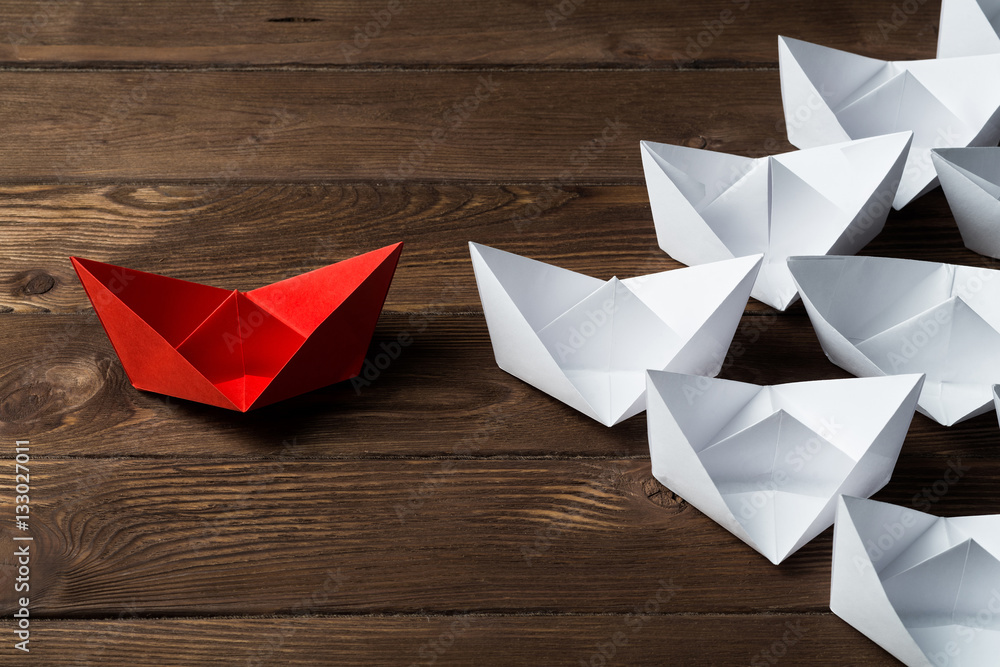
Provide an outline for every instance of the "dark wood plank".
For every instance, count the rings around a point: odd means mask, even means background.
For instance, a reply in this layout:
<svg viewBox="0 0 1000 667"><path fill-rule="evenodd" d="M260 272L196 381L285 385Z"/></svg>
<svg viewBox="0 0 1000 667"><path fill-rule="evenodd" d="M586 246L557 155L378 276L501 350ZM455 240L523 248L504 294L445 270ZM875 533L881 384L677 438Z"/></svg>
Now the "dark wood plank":
<svg viewBox="0 0 1000 667"><path fill-rule="evenodd" d="M450 184L408 184L396 187L371 183L329 184L263 183L221 186L153 184L125 185L0 185L0 311L77 313L90 307L67 258L75 255L233 289L251 289L379 247L404 240L405 249L386 304L387 312L482 312L466 243L472 240L605 279L651 273L681 267L658 248L644 185L582 186ZM885 230L863 253L998 268L998 262L965 249L943 194L938 189L901 212L892 212ZM749 311L770 311L752 299Z"/></svg>
<svg viewBox="0 0 1000 667"><path fill-rule="evenodd" d="M358 381L343 383L244 414L137 391L129 383L95 315L0 315L0 435L10 440L29 437L41 443L38 455L61 456L220 457L273 459L442 456L582 456L648 457L645 418L640 415L611 429L603 426L497 368L483 316L427 314L382 316L368 356L371 363ZM730 379L767 384L848 376L826 359L804 314L744 317L721 375ZM992 412L948 429L916 414L905 450L918 455L975 459L996 456L997 420ZM411 343L397 348L395 361L379 356L395 345L403 333Z"/></svg>
<svg viewBox="0 0 1000 667"><path fill-rule="evenodd" d="M717 615L684 616L646 613L660 604L656 588L636 601L641 610L630 615L533 616L519 617L474 614L410 616L233 618L171 619L132 619L125 610L118 620L45 620L32 627L30 665L102 664L147 667L214 665L412 665L563 665L638 664L683 667L735 665L770 665L782 658L795 665L889 666L898 664L888 654L832 614L804 615L773 614L749 616ZM12 636L12 623L5 619L0 625L5 634Z"/></svg>
<svg viewBox="0 0 1000 667"><path fill-rule="evenodd" d="M67 65L177 64L190 65L445 65L466 66L517 65L650 67L775 65L777 58L776 35L785 34L883 58L934 57L940 1L904 3L843 0L839 2L718 0L693 3L622 0L611 2L536 0L483 4L422 0L265 2L261 0L180 1L135 4L124 11L120 4L106 0L80 5L59 0L8 1L0 4L5 20L0 42L0 63Z"/></svg>
<svg viewBox="0 0 1000 667"><path fill-rule="evenodd" d="M647 461L464 461L258 462L105 460L38 460L31 462L32 617L111 616L128 603L136 615L210 615L290 613L296 603L334 577L339 588L313 610L324 613L447 612L451 611L629 613L667 578L674 589L671 613L825 612L829 596L831 529L776 568L718 525L654 482ZM1000 463L977 462L937 500L935 511L946 515L999 512L1000 500L995 493ZM920 488L943 478L947 468L940 458L909 457L879 498L910 505ZM12 521L1 523L2 543L11 546ZM0 493L4 507L11 507L13 490L6 486ZM34 452L44 452L44 441L33 442ZM9 618L12 610L8 601L2 615Z"/></svg>
<svg viewBox="0 0 1000 667"><path fill-rule="evenodd" d="M786 149L777 71L548 72L544 71L414 72L389 70L361 73L347 71L207 72L0 72L0 88L3 92L4 159L0 165L0 181L199 179L219 184L248 179L381 181L397 184L407 180L602 183L641 179L640 139L704 146L736 153Z"/></svg>

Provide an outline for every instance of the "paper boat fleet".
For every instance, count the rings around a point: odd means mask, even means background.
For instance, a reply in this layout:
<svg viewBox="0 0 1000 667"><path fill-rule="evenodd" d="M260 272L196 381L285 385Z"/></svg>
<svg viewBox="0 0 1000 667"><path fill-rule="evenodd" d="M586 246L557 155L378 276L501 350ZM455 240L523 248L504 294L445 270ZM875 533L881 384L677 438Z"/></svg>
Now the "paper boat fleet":
<svg viewBox="0 0 1000 667"><path fill-rule="evenodd" d="M1000 653L1000 515L941 518L895 505L845 496L840 498L835 524L830 610L910 667L989 667L997 664Z"/></svg>
<svg viewBox="0 0 1000 667"><path fill-rule="evenodd" d="M195 283L75 257L72 263L133 386L140 389L238 411L246 411L351 378L359 373L403 247L400 243L244 293Z"/></svg>
<svg viewBox="0 0 1000 667"><path fill-rule="evenodd" d="M498 367L605 425L613 425L645 410L645 373L647 369L668 369L703 375L717 375L743 313L762 258L758 255L622 280L615 278L605 281L486 246L469 243L473 267Z"/></svg>
<svg viewBox="0 0 1000 667"><path fill-rule="evenodd" d="M912 418L924 376L916 375L806 382L766 386L666 372L648 372L647 422L653 474L659 481L777 565L832 524L840 493L868 497L888 483Z"/></svg>
<svg viewBox="0 0 1000 667"><path fill-rule="evenodd" d="M658 242L663 251L684 264L694 265L762 252L765 258L750 295L782 311L797 299L797 291L784 261L791 255L854 254L870 242L882 229L896 193L913 134L909 131L755 159L710 151L643 141L641 145L642 160Z"/></svg>

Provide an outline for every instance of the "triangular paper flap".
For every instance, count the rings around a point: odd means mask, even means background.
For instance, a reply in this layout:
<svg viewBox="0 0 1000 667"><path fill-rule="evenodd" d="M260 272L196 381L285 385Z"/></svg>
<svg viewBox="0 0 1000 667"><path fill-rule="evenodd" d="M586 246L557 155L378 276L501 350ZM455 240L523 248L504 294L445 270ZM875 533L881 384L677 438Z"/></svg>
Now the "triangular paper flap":
<svg viewBox="0 0 1000 667"><path fill-rule="evenodd" d="M864 545L871 565L877 574L885 570L927 531L931 529L939 521L938 517L896 505L849 496L841 496L846 515L842 519L849 521ZM840 524L842 511L838 510L837 522Z"/></svg>
<svg viewBox="0 0 1000 667"><path fill-rule="evenodd" d="M836 240L853 217L853 211L847 211L815 189L779 160L771 160L771 187L770 250L773 256L786 258L791 254L821 254ZM789 289L795 290L791 278L787 277ZM836 172L832 164L829 171Z"/></svg>
<svg viewBox="0 0 1000 667"><path fill-rule="evenodd" d="M305 338L338 307L361 284L370 280L380 280L382 290L387 292L402 250L402 242L357 256L247 292L249 299L277 317ZM387 266L388 271L377 269Z"/></svg>
<svg viewBox="0 0 1000 667"><path fill-rule="evenodd" d="M912 132L906 131L791 152L774 156L770 159L784 166L798 178L826 199L836 204L838 208L853 215L864 205L897 163L904 156L912 137ZM803 251L797 254L809 254ZM775 190L776 196L781 191Z"/></svg>
<svg viewBox="0 0 1000 667"><path fill-rule="evenodd" d="M970 555L971 539L956 545L893 577L883 579L883 587L891 603L905 625L942 625L952 623L963 582L963 577Z"/></svg>
<svg viewBox="0 0 1000 667"><path fill-rule="evenodd" d="M761 161L752 158L712 151L646 141L642 141L640 145L642 150L650 156L658 167L674 184L677 189L695 209L700 210L709 204L743 178Z"/></svg>
<svg viewBox="0 0 1000 667"><path fill-rule="evenodd" d="M730 511L677 422L677 418L688 419L684 410L671 410L669 406L674 400L674 395L679 391L682 396L689 395L683 387L687 377L695 382L699 377L652 371L647 376L647 421L652 473L661 483L739 538L752 546L752 540ZM664 389L664 395L671 396L666 402L657 387ZM707 400L698 404L707 408L713 401ZM696 427L694 420L690 420L690 426ZM720 388L725 389L724 385L713 385ZM658 384L654 386L654 376Z"/></svg>
<svg viewBox="0 0 1000 667"><path fill-rule="evenodd" d="M183 355L199 372L222 392L239 410L245 410L243 345L240 327L238 304L238 292L235 291L210 315L177 347L177 351Z"/></svg>
<svg viewBox="0 0 1000 667"><path fill-rule="evenodd" d="M881 377L842 379L785 384L772 387L778 405L814 432L835 445L853 460L858 461L880 435L892 427L891 439L901 443L908 429L923 382L923 376L918 374Z"/></svg>
<svg viewBox="0 0 1000 667"><path fill-rule="evenodd" d="M538 338L545 347L551 357L556 360L565 375L597 413L611 419L610 376L613 343L613 316L616 307L615 300L616 288L619 282L615 280L605 284L537 332Z"/></svg>
<svg viewBox="0 0 1000 667"><path fill-rule="evenodd" d="M602 286L604 281L552 265L479 244L470 243L470 252L473 257L473 263L488 270L500 284L534 331L538 331Z"/></svg>
<svg viewBox="0 0 1000 667"><path fill-rule="evenodd" d="M735 183L708 205L699 209L699 213L712 231L726 246L733 255L739 257L763 252L768 246L768 222L771 205L769 188L770 172L767 159L756 163Z"/></svg>
<svg viewBox="0 0 1000 667"><path fill-rule="evenodd" d="M950 426L986 413L994 408L990 394L989 386L985 384L978 384L941 381L929 377L925 382L916 410L945 426Z"/></svg>
<svg viewBox="0 0 1000 667"><path fill-rule="evenodd" d="M1000 53L1000 0L943 0L939 28L937 58L947 58Z"/></svg>
<svg viewBox="0 0 1000 667"><path fill-rule="evenodd" d="M923 144L929 147L945 147L963 145L995 114L1000 104L1000 53L982 56L957 59L926 59L900 63L919 80L929 93L956 114L960 114L963 122L973 131L967 135L957 126L944 126L953 141L959 133L963 135L958 145L939 135L937 144ZM914 110L913 120L926 123Z"/></svg>
<svg viewBox="0 0 1000 667"><path fill-rule="evenodd" d="M984 190L994 199L1000 199L1000 147L971 147L967 148L950 148L934 149L932 153L936 165L942 165L950 166L955 173L964 176L966 180Z"/></svg>
<svg viewBox="0 0 1000 667"><path fill-rule="evenodd" d="M610 426L609 415L599 415L581 395L540 340L535 332L480 254L478 249L486 247L469 244L476 280L496 360L500 368L596 420Z"/></svg>
<svg viewBox="0 0 1000 667"><path fill-rule="evenodd" d="M976 541L978 545L987 550L996 559L1000 560L1000 517L993 515L981 515L977 516L954 517L946 520L961 533Z"/></svg>
<svg viewBox="0 0 1000 667"><path fill-rule="evenodd" d="M933 522L935 518L902 508L884 507L884 503L841 496L837 508L834 535L830 608L838 616L867 636L906 664L922 667L933 667L896 614L883 589L872 559L876 566L887 558L882 546L890 550L906 548L894 541L894 536L883 529L884 537L876 527L881 516L896 518L895 510L907 511L909 529L900 525L900 540L909 539L920 527L915 522L921 521L920 517L926 517L925 521ZM867 524L863 533L858 530L857 521Z"/></svg>
<svg viewBox="0 0 1000 667"><path fill-rule="evenodd" d="M261 394L252 407L258 407L354 377L361 369L381 311L396 264L386 261L377 266L365 280L314 330L313 334L298 347L293 332L261 328L258 341L252 335L246 340L248 370L257 370L261 373L276 372L276 377ZM268 349L296 350L290 360L279 369L267 364L262 358L255 367L254 361Z"/></svg>
<svg viewBox="0 0 1000 667"><path fill-rule="evenodd" d="M938 175L966 247L978 253L993 257L1000 257L1000 185L994 185L945 159L940 152L934 151L932 155ZM971 149L953 149L961 151L992 151L993 159L1000 170L1000 149L969 148Z"/></svg>
<svg viewBox="0 0 1000 667"><path fill-rule="evenodd" d="M132 384L137 388L235 410L235 405L224 395L159 334L123 303L119 300L117 296L87 270L78 270L79 277L124 368Z"/></svg>
<svg viewBox="0 0 1000 667"><path fill-rule="evenodd" d="M822 316L829 323L848 339L856 343L876 335L906 318L923 312L939 304L950 296L954 273L947 265L927 262L866 257L815 256L811 257L789 257L788 266L803 296L807 295L810 302Z"/></svg>
<svg viewBox="0 0 1000 667"><path fill-rule="evenodd" d="M668 271L624 280L623 284L675 331L684 338L693 337L733 296L744 302L740 307L741 316L763 255L754 255L729 260Z"/></svg>
<svg viewBox="0 0 1000 667"><path fill-rule="evenodd" d="M968 266L954 265L955 274L954 282L950 296L956 296L961 298L963 302L973 309L980 317L994 328L1000 330L1000 271L993 269L987 269Z"/></svg>
<svg viewBox="0 0 1000 667"><path fill-rule="evenodd" d="M960 297L952 297L941 304L900 323L869 339L858 344L858 349L874 360L883 359L884 369L889 373L912 372L927 373L929 381L965 384L984 384L981 400L990 401L989 387L1000 378L1000 334ZM937 328L931 329L929 323L935 324Z"/></svg>
<svg viewBox="0 0 1000 667"><path fill-rule="evenodd" d="M648 385L658 398L663 410L669 412L672 423L668 438L686 440L696 453L718 440L716 436L722 426L728 423L755 397L761 392L762 388L756 385L728 380L676 373L650 370L648 374ZM683 408L674 410L669 406L676 406Z"/></svg>
<svg viewBox="0 0 1000 667"><path fill-rule="evenodd" d="M884 582L898 577L916 568L944 552L969 540L969 536L950 526L950 522L944 518L937 518L933 523L889 563L879 570L880 579Z"/></svg>
<svg viewBox="0 0 1000 667"><path fill-rule="evenodd" d="M784 258L771 255L761 266L755 282L751 291L751 296L776 309L783 311L798 299L797 290Z"/></svg>
<svg viewBox="0 0 1000 667"><path fill-rule="evenodd" d="M699 452L699 458L723 495L767 489L799 495L821 497L825 504L854 466L855 462L834 446L785 412L780 410L767 418Z"/></svg>
<svg viewBox="0 0 1000 667"><path fill-rule="evenodd" d="M886 69L887 62L787 37L779 36L779 53L787 56L787 61L782 61L782 65L788 66L794 63L810 83L822 82L822 100L830 107L835 109L873 78ZM786 105L786 113L790 108Z"/></svg>
<svg viewBox="0 0 1000 667"><path fill-rule="evenodd" d="M659 160L648 146L656 146L648 142L641 142L642 163L659 246L677 260L689 265L730 259L733 255L708 227L687 196L697 197L704 185L677 172L675 168ZM686 189L682 192L678 183L682 183ZM667 175L666 168L673 177Z"/></svg>
<svg viewBox="0 0 1000 667"><path fill-rule="evenodd" d="M101 308L110 301L111 295L145 322L172 346L178 345L232 293L228 290L76 257L70 257L82 282L84 274L90 275L93 283L100 283L106 291L106 296L91 299L96 311L100 312Z"/></svg>

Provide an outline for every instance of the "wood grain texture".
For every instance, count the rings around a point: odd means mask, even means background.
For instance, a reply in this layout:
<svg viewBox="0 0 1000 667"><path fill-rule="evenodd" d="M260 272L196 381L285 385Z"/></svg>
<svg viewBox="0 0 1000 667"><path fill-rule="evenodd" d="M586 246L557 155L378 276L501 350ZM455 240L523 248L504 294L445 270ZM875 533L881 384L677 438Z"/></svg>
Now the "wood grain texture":
<svg viewBox="0 0 1000 667"><path fill-rule="evenodd" d="M479 315L425 315L382 315L368 357L371 362L357 382L345 382L245 414L241 414L133 389L95 316L51 315L0 315L0 436L10 440L30 436L40 444L35 456L199 458L205 456L246 460L460 456L579 456L648 457L645 417L641 415L609 429L497 368L484 319ZM721 376L731 379L766 384L850 376L826 360L806 316L745 316L735 336ZM915 455L995 460L998 438L996 416L992 412L948 429L916 414L904 450ZM402 333L413 343L399 347L395 361L379 356L393 350Z"/></svg>
<svg viewBox="0 0 1000 667"><path fill-rule="evenodd" d="M11 182L166 179L225 184L242 180L438 181L607 183L642 179L638 143L642 138L738 153L772 152L790 148L785 139L777 71L570 71L413 72L389 70L359 73L349 71L147 72L0 72L0 121L4 126L4 159L0 164L0 180Z"/></svg>
<svg viewBox="0 0 1000 667"><path fill-rule="evenodd" d="M316 613L520 612L629 613L665 583L670 585L670 613L827 612L829 597L831 533L829 529L777 568L711 520L659 486L652 477L648 461L621 460L264 462L203 460L46 460L32 464L32 617L110 617L126 606L136 615L236 615L286 613L318 589L337 589L312 607ZM1000 512L1000 500L993 491L1000 468L995 460L973 463L934 505L935 512L946 515ZM910 456L878 499L910 505L921 487L942 479L947 467L942 459ZM4 554L12 553L11 522L0 524ZM7 486L0 496L9 508L13 491ZM1 615L9 618L14 606L6 601ZM14 567L8 554L2 567L6 574Z"/></svg>
<svg viewBox="0 0 1000 667"><path fill-rule="evenodd" d="M544 659L546 665L604 664L599 657L610 655L607 665L662 665L666 667L703 667L723 665L771 665L781 657L790 664L845 665L868 667L899 664L873 643L860 641L857 632L831 614L805 615L775 614L747 616L647 614L645 603L656 600L655 596L638 600L639 611L631 615L501 616L480 614L346 617L336 616L194 619L134 619L126 615L119 620L46 620L38 626L38 649L32 649L31 664L42 666L128 664L137 667L220 665L384 665L422 667L444 664L536 665ZM8 632L11 622L2 621L0 630Z"/></svg>
<svg viewBox="0 0 1000 667"><path fill-rule="evenodd" d="M777 59L776 34L783 34L881 58L934 58L940 1L915 3L905 11L890 1L845 0L820 4L806 0L771 2L760 0L711 0L695 3L642 1L523 0L489 4L423 0L265 2L261 0L228 0L138 3L123 11L120 4L106 0L81 4L61 0L7 1L0 3L5 22L0 38L0 63L66 66L115 66L141 64L204 66L336 65L421 66L438 64L465 67L505 65L583 67L652 67L775 66Z"/></svg>
<svg viewBox="0 0 1000 667"><path fill-rule="evenodd" d="M373 183L333 184L259 183L227 186L152 183L128 185L49 184L0 187L0 312L33 313L75 313L91 308L67 258L74 255L232 289L248 290L401 240L406 245L385 306L389 313L457 313L482 312L466 243L474 241L604 279L647 274L681 267L658 248L645 185L591 186L452 184L409 183L395 187ZM885 230L861 254L896 257L1000 268L1000 263L965 249L943 194L938 189L901 212L891 211ZM748 311L774 312L752 299Z"/></svg>

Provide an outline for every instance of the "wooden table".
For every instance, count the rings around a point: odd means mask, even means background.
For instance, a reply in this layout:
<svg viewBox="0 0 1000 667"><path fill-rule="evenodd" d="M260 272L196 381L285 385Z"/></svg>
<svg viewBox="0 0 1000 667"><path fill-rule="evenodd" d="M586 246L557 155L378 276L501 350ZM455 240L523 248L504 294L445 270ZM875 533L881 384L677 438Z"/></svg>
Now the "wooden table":
<svg viewBox="0 0 1000 667"><path fill-rule="evenodd" d="M478 241L605 279L679 267L657 248L637 144L644 138L753 156L786 151L777 66L778 33L882 58L934 57L939 2L708 0L700 3L582 0L469 3L411 0L265 3L254 0L130 3L0 2L0 430L3 434L3 665L436 664L889 665L894 659L828 611L831 530L777 568L652 479L643 416L608 430L499 370L494 362L466 244ZM342 384L247 414L237 414L133 390L67 260L77 255L228 288L249 289L401 240L406 246L368 357L389 346L396 357L365 386ZM917 415L892 482L876 498L949 515L1000 512L997 419L992 413L947 430ZM722 377L764 383L846 376L823 356L801 304L781 315L751 301ZM995 267L995 263L964 249L942 194L937 190L889 219L886 230L864 253ZM13 463L15 439L31 442L31 654L14 650ZM403 333L413 342L391 348Z"/></svg>

